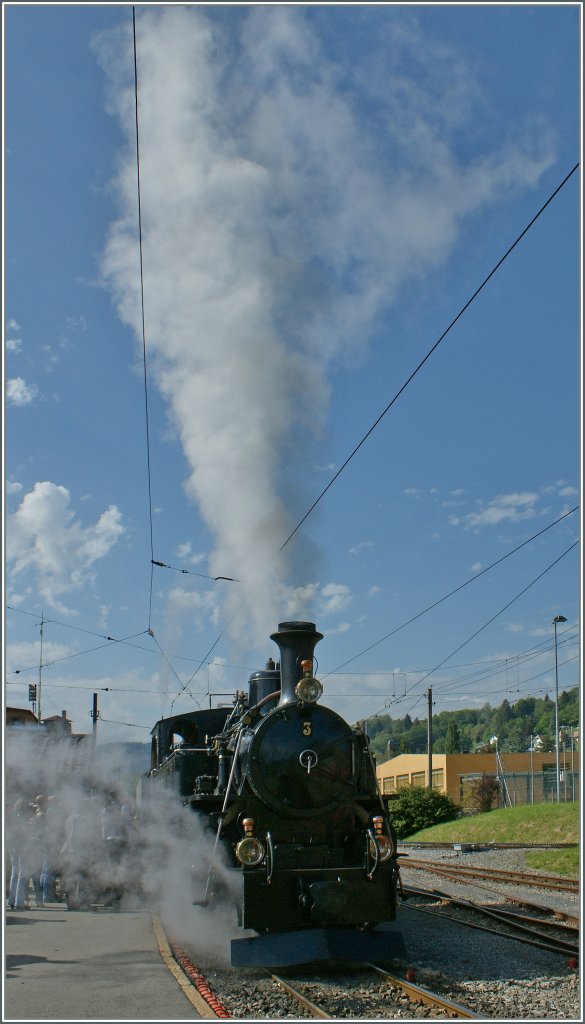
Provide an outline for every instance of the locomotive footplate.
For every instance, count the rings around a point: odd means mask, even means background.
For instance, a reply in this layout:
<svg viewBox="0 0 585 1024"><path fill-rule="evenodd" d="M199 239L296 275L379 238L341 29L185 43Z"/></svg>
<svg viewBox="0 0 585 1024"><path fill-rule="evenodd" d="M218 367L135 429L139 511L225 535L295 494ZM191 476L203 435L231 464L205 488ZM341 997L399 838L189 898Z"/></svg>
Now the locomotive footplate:
<svg viewBox="0 0 585 1024"><path fill-rule="evenodd" d="M312 926L332 927L350 925L376 924L394 919L396 908L392 868L383 866L371 881L366 878L363 868L278 870L268 884L265 870L244 871L241 876L243 889L240 905L242 926L259 932L306 928Z"/></svg>
<svg viewBox="0 0 585 1024"><path fill-rule="evenodd" d="M359 963L370 962L387 964L397 959L404 960L407 956L404 940L401 933L384 924L373 930L360 930L356 928L317 928L275 933L248 938L231 940L231 962L233 967L261 967L272 968L327 961Z"/></svg>

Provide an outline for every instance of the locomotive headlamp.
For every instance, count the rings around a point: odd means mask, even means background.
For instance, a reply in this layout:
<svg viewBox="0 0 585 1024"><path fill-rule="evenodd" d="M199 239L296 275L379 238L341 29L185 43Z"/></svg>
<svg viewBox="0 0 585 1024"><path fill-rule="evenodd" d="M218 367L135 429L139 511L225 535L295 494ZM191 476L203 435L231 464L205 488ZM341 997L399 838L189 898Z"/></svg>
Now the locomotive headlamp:
<svg viewBox="0 0 585 1024"><path fill-rule="evenodd" d="M308 659L301 662L301 667L303 671L303 676L297 684L295 688L295 694L299 700L308 703L313 703L317 701L324 691L322 685L312 674L312 661Z"/></svg>
<svg viewBox="0 0 585 1024"><path fill-rule="evenodd" d="M393 848L393 844L389 837L383 834L377 834L375 838L379 852L380 861L384 862L388 860L392 854ZM373 858L374 855L373 840L370 839L370 852Z"/></svg>
<svg viewBox="0 0 585 1024"><path fill-rule="evenodd" d="M238 843L236 847L235 852L237 858L243 866L250 867L256 866L262 862L265 853L263 844L256 838L252 836L247 836Z"/></svg>
<svg viewBox="0 0 585 1024"><path fill-rule="evenodd" d="M389 859L393 852L394 847L391 839L383 833L383 826L384 820L382 816L374 816L373 822L375 833L375 841L378 847L380 861L384 862ZM370 838L370 847L371 855L374 856L373 844L373 840Z"/></svg>
<svg viewBox="0 0 585 1024"><path fill-rule="evenodd" d="M245 836L237 845L235 851L237 858L243 866L253 867L261 863L264 857L265 852L263 844L253 835L255 820L250 817L245 817L242 821L242 827L244 828Z"/></svg>

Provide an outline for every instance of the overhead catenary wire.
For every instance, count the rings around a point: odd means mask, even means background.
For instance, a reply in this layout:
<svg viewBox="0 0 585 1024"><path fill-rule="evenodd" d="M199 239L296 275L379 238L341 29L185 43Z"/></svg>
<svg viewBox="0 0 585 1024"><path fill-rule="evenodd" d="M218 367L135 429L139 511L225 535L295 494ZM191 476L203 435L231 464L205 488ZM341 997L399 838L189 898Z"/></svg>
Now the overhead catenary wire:
<svg viewBox="0 0 585 1024"><path fill-rule="evenodd" d="M193 575L202 578L217 582L219 581L240 582L240 581L232 577L224 576L212 576L183 568L178 568L158 560L153 560L153 565L171 570L184 574Z"/></svg>
<svg viewBox="0 0 585 1024"><path fill-rule="evenodd" d="M181 696L198 673L204 664L206 664L209 656L220 641L225 632L233 620L233 616L224 627L204 657L200 662L188 680L185 684L181 684L181 688L174 698L171 704L171 713L177 699Z"/></svg>
<svg viewBox="0 0 585 1024"><path fill-rule="evenodd" d="M407 626L413 623L451 597L510 557L575 512L579 507L578 505L569 511L489 565L412 617L401 624L381 638L328 673L323 678L336 673L341 669L365 654Z"/></svg>
<svg viewBox="0 0 585 1024"><path fill-rule="evenodd" d="M105 649L113 644L130 647L152 655L156 653L151 647L130 643L129 638L122 639L92 631L53 619L45 619L45 623L54 624L98 637L113 642L41 663L43 668L50 667L60 662ZM323 680L334 673L339 681L345 676L365 678L369 676L406 675L428 671L420 668L403 670L389 669L382 669L364 672L354 671L346 673L334 670L321 676ZM190 662L197 661L198 669L205 663L210 667L216 667L222 670L229 669L250 673L255 669L253 665L238 665L222 662L216 666L213 662L206 662L206 658L194 658L176 654L167 655L163 651L163 656L177 660ZM482 666L477 672L457 679L456 683L490 673L495 666L505 663L505 658L494 658L487 662L483 659L451 666L452 669L477 665ZM510 658L514 662L522 662L538 656L543 652L539 649L552 650L554 641L548 639ZM570 633L574 626L559 633L558 647L571 641L577 642L578 633ZM38 670L38 661L33 665L6 672L6 676L19 675ZM7 605L7 610L39 619L37 614ZM175 691L162 691L158 689L139 691L146 692L169 693ZM144 635L149 631L142 631L134 636ZM344 697L348 694L335 694L331 696ZM572 634L563 639L563 634ZM161 645L157 645L159 654Z"/></svg>
<svg viewBox="0 0 585 1024"><path fill-rule="evenodd" d="M555 566L572 550L577 546L579 542L575 541L559 556L540 573L525 587L500 609L476 631L464 641L432 669L414 683L406 692L410 692L416 686L420 685L464 647L474 639L484 630L490 625L513 604L518 600L541 579Z"/></svg>
<svg viewBox="0 0 585 1024"><path fill-rule="evenodd" d="M567 555L572 550L579 544L579 541L575 541L556 559L551 563L535 578L474 633L461 644L449 655L419 680L419 684L425 680L470 642L474 639L498 617L522 596Z"/></svg>
<svg viewBox="0 0 585 1024"><path fill-rule="evenodd" d="M200 709L200 704L188 688L190 680L184 685L183 685L181 680L176 671L163 650L152 630L149 631L149 632L161 655L182 688L180 692L187 692Z"/></svg>
<svg viewBox="0 0 585 1024"><path fill-rule="evenodd" d="M139 694L140 693L151 693L169 697L175 690L163 690L159 688L152 688L121 686L101 686L96 683L88 685L80 683L76 684L56 683L47 681L42 684L47 688L62 689L70 689L86 691L98 690L102 692ZM492 672L488 665L483 672L435 683L434 692L439 699L442 695L441 690L449 688L451 693L463 685L469 686L473 681L485 683L501 674L506 669L500 668ZM362 689L358 692L332 693L328 692L329 698L342 699L352 699L359 697L366 699L379 699L380 691L369 693ZM549 669L522 680L523 685L546 674ZM578 654L559 662L559 668L579 658ZM525 659L518 659L519 663L540 657L546 652L541 651ZM420 670L409 669L399 674L406 676L417 674ZM406 694L395 696L393 703L398 703L408 695ZM395 673L380 672L364 674L382 676ZM207 696L209 691L197 691L197 695L203 697Z"/></svg>
<svg viewBox="0 0 585 1024"><path fill-rule="evenodd" d="M340 467L280 547L279 551L282 552L328 491L408 386L417 375L451 330L485 287L497 271L549 205L575 173L579 166L578 161L571 170L559 184L488 274L482 282L451 322L383 410Z"/></svg>
<svg viewBox="0 0 585 1024"><path fill-rule="evenodd" d="M140 160L138 93L138 76L136 26L136 13L134 5L132 11L133 38L134 80L134 93L137 188L138 231L139 239L139 257L142 343L145 416L148 499L148 506L150 541L150 575L148 609L148 628L151 628L152 614L154 559L153 516L151 461L149 415L145 314L144 281L143 243L141 199Z"/></svg>
<svg viewBox="0 0 585 1024"><path fill-rule="evenodd" d="M6 675L17 675L22 674L42 668L46 668L79 657L120 644L127 644L132 637L144 635L149 631L141 631L140 633L134 634L122 640L118 640L110 637L106 639L111 641L83 651L77 652L47 661L43 661L35 666L31 666L21 669L17 668ZM139 645L129 645L137 647ZM139 649L145 650L144 647Z"/></svg>
<svg viewBox="0 0 585 1024"><path fill-rule="evenodd" d="M576 505L571 509L488 566L409 619L353 657L347 660L336 668L321 677L325 679L334 674L396 633L421 617L461 590L520 550L577 511L580 506ZM188 681L187 685L198 672L211 652L220 641L230 623L228 622L224 627L207 654ZM171 711L176 700L180 696L182 691L178 692L171 705Z"/></svg>

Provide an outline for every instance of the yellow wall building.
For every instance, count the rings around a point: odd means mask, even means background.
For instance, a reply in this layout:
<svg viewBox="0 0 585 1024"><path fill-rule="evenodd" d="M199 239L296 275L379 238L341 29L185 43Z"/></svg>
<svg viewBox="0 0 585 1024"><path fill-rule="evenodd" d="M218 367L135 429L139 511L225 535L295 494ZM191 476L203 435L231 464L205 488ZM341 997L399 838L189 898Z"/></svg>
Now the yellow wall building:
<svg viewBox="0 0 585 1024"><path fill-rule="evenodd" d="M524 785L514 785L513 791L519 794L519 802L524 803L535 797L540 801L547 798L546 791L556 784L556 761L554 753L538 753L500 753L500 774L508 781L522 778ZM456 803L462 803L465 783L484 775L497 776L496 752L485 754L432 754L433 788L448 794ZM411 785L428 786L428 754L401 754L377 766L376 773L382 794L389 796L398 793L401 788ZM572 769L579 770L576 760L571 764L571 756L569 751L560 761L561 777L565 783L565 775L573 777L571 793L573 794L575 782Z"/></svg>

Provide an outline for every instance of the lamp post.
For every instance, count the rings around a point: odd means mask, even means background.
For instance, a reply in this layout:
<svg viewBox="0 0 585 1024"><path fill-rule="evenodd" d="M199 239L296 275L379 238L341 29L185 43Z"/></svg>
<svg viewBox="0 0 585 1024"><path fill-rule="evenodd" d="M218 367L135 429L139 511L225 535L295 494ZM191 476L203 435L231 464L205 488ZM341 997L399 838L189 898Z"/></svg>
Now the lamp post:
<svg viewBox="0 0 585 1024"><path fill-rule="evenodd" d="M559 733L558 702L559 698L558 691L558 668L557 645L557 623L568 621L563 615L558 615L553 618L554 632L555 668L555 740L556 762L556 785L557 803L560 803L560 769L559 746Z"/></svg>

